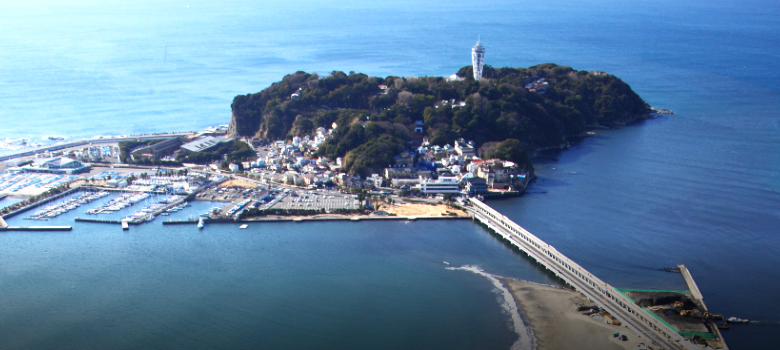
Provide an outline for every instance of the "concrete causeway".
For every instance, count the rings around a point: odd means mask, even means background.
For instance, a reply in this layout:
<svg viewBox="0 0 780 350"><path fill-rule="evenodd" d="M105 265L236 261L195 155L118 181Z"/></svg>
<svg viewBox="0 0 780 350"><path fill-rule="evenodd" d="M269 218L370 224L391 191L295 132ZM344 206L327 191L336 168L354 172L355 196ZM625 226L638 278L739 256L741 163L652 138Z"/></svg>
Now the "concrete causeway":
<svg viewBox="0 0 780 350"><path fill-rule="evenodd" d="M670 327L633 302L613 287L602 281L549 245L506 217L479 200L475 199L470 199L471 207L467 208L474 216L475 220L483 223L512 244L520 249L592 301L598 306L617 318L642 338L651 343L657 348L669 350L692 350L701 348L683 337Z"/></svg>

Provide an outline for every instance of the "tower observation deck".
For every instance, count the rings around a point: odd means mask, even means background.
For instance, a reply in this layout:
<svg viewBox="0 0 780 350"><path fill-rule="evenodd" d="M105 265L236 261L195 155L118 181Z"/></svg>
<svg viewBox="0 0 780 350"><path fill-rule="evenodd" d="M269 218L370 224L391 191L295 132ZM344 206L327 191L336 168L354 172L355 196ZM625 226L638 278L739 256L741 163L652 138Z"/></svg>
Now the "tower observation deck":
<svg viewBox="0 0 780 350"><path fill-rule="evenodd" d="M481 79L483 71L484 62L485 48L481 45L481 41L479 39L476 44L472 49L472 55L473 75L475 80Z"/></svg>

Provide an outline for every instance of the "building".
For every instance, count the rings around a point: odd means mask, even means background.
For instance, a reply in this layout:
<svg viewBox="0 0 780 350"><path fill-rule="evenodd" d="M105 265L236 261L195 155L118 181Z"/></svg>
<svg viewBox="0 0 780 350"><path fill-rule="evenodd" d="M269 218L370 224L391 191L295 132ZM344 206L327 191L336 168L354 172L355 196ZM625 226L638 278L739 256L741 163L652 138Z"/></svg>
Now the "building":
<svg viewBox="0 0 780 350"><path fill-rule="evenodd" d="M87 170L91 167L80 162L81 161L63 157L55 157L53 158L43 158L35 159L32 164L21 168L21 170L28 172L36 172L62 174L75 174Z"/></svg>
<svg viewBox="0 0 780 350"><path fill-rule="evenodd" d="M139 158L147 158L158 159L165 155L172 154L182 143L181 139L178 137L167 139L141 148L136 150L130 155L133 160L139 160Z"/></svg>
<svg viewBox="0 0 780 350"><path fill-rule="evenodd" d="M485 48L481 45L481 41L479 39L476 44L472 49L472 55L473 75L475 80L478 80L482 78L484 62Z"/></svg>
<svg viewBox="0 0 780 350"><path fill-rule="evenodd" d="M372 174L370 178L369 176L365 181L365 183L370 183L372 187L381 187L383 184L383 178L378 174Z"/></svg>
<svg viewBox="0 0 780 350"><path fill-rule="evenodd" d="M394 157L395 165L398 166L402 166L411 167L415 165L414 162L415 154L411 152L405 151L401 153L401 154Z"/></svg>
<svg viewBox="0 0 780 350"><path fill-rule="evenodd" d="M420 135L422 135L424 132L424 124L422 120L416 120L415 123L414 133Z"/></svg>
<svg viewBox="0 0 780 350"><path fill-rule="evenodd" d="M416 174L415 169L407 167L388 167L390 168L385 168L384 177L389 180L396 179L400 179L415 178Z"/></svg>
<svg viewBox="0 0 780 350"><path fill-rule="evenodd" d="M466 142L463 138L456 141L454 148L458 155L465 157L471 157L475 156L475 145L473 141Z"/></svg>
<svg viewBox="0 0 780 350"><path fill-rule="evenodd" d="M123 188L127 186L128 186L128 182L126 180L122 179L112 179L106 181L106 186L110 187L119 188Z"/></svg>
<svg viewBox="0 0 780 350"><path fill-rule="evenodd" d="M466 185L465 183L465 188L467 192L470 196L479 195L483 195L487 193L487 185L486 180L478 177L473 177L465 179Z"/></svg>
<svg viewBox="0 0 780 350"><path fill-rule="evenodd" d="M475 174L476 176L485 180L488 187L494 189L512 189L514 186L519 185L524 186L527 178L527 176L519 171L518 167L514 162L497 159L491 159L479 163Z"/></svg>
<svg viewBox="0 0 780 350"><path fill-rule="evenodd" d="M437 180L429 179L420 179L420 183L414 186L414 188L425 194L448 193L460 193L460 189L457 177L450 174L439 176Z"/></svg>
<svg viewBox="0 0 780 350"><path fill-rule="evenodd" d="M190 155L200 152L208 151L217 147L221 143L230 139L222 137L204 136L206 137L201 137L193 141L187 143L181 146L181 149L185 154Z"/></svg>

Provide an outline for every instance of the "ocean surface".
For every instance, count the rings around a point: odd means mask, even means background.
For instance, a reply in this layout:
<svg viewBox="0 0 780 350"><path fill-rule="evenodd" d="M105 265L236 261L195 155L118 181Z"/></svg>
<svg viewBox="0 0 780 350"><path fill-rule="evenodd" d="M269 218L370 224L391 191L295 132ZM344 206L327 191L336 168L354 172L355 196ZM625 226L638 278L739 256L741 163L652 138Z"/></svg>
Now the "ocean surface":
<svg viewBox="0 0 780 350"><path fill-rule="evenodd" d="M527 196L490 203L617 288L685 288L681 276L657 270L681 263L689 267L712 311L762 322L735 326L724 334L731 350L774 349L780 338L780 100L780 5L771 1L591 1L399 2L107 1L70 1L4 2L0 7L0 140L27 138L39 143L48 136L80 137L195 130L228 122L234 95L257 92L297 69L324 74L334 70L355 71L377 76L449 75L470 63L470 48L481 35L488 65L518 67L551 62L579 69L606 71L623 79L652 106L674 110L675 114L615 130L601 130L565 152L536 159L538 181ZM517 338L501 296L485 276L446 267L478 266L487 273L555 284L555 280L476 224L459 222L284 224L264 225L243 230L228 226L164 228L157 222L126 231L79 223L71 233L11 233L0 235L0 348L189 348L357 348L508 349Z"/></svg>

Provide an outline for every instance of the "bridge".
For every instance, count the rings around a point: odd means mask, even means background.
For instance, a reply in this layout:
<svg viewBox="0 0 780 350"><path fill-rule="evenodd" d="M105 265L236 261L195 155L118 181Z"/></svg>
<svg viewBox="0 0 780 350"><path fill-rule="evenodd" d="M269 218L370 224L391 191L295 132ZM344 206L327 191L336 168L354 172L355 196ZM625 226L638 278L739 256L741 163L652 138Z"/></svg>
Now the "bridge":
<svg viewBox="0 0 780 350"><path fill-rule="evenodd" d="M657 348L668 350L683 350L702 349L686 339L646 310L637 305L632 301L613 287L599 279L552 247L506 217L479 200L472 198L469 200L472 206L468 208L476 220L484 224L549 270L592 301L599 307L605 310L618 319L640 337L653 344Z"/></svg>

